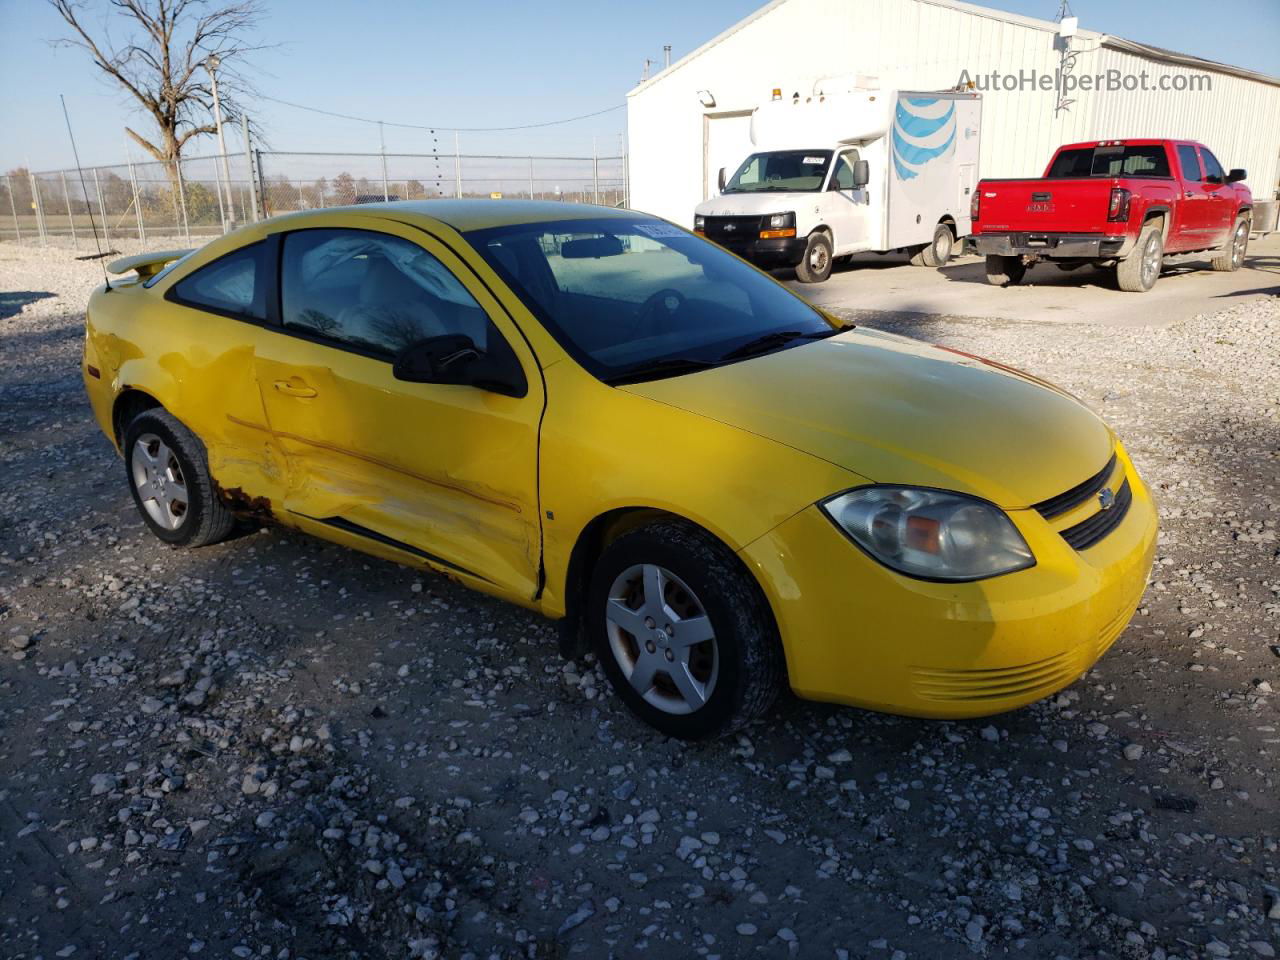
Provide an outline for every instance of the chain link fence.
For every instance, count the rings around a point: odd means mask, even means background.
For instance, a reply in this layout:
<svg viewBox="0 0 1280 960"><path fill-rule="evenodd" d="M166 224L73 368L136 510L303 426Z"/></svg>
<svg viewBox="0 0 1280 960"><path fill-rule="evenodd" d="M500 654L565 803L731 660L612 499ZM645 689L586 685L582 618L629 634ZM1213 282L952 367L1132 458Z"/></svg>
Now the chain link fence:
<svg viewBox="0 0 1280 960"><path fill-rule="evenodd" d="M106 250L120 238L142 243L179 240L185 245L223 233L243 223L283 213L386 200L456 197L528 198L627 206L627 157L561 157L434 154L380 154L254 151L184 159L173 165L150 162L39 172L15 171L0 177L0 238L27 243L70 242L74 248L93 249L93 230L96 225Z"/></svg>

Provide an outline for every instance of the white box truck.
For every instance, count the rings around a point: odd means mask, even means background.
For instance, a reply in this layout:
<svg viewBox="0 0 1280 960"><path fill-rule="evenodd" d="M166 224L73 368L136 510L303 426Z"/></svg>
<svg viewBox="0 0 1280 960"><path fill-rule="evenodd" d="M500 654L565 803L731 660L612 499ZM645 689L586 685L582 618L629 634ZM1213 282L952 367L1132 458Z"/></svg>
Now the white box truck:
<svg viewBox="0 0 1280 960"><path fill-rule="evenodd" d="M755 150L735 171L720 170L720 195L695 207L695 231L763 268L793 266L801 282L821 282L829 276L834 260L863 252L907 251L916 265L941 266L949 259L959 240L970 233L970 200L978 179L981 100L975 93L866 90L783 99L775 89L773 98L753 110L750 139Z"/></svg>

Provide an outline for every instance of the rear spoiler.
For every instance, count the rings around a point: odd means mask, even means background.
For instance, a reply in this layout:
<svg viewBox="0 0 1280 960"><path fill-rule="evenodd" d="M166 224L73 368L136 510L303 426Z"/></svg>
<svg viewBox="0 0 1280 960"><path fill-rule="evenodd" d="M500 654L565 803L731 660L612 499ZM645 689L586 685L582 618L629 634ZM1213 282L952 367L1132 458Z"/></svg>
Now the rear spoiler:
<svg viewBox="0 0 1280 960"><path fill-rule="evenodd" d="M136 272L140 280L145 280L153 276L170 263L192 253L194 249L173 250L139 254L118 259L113 261L107 265L108 272L117 275L124 274L132 270Z"/></svg>

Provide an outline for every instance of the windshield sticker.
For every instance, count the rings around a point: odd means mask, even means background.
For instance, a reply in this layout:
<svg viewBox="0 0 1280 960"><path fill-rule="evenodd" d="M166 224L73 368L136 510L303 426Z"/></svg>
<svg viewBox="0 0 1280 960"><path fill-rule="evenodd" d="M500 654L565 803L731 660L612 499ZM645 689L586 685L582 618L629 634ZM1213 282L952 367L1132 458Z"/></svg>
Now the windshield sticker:
<svg viewBox="0 0 1280 960"><path fill-rule="evenodd" d="M803 163L807 165L811 164L818 165L824 164L826 162L826 158L821 156L807 156L803 158Z"/></svg>
<svg viewBox="0 0 1280 960"><path fill-rule="evenodd" d="M680 238L686 236L686 232L679 228L668 224L655 223L657 224L634 224L635 228L651 238L657 239L668 238Z"/></svg>

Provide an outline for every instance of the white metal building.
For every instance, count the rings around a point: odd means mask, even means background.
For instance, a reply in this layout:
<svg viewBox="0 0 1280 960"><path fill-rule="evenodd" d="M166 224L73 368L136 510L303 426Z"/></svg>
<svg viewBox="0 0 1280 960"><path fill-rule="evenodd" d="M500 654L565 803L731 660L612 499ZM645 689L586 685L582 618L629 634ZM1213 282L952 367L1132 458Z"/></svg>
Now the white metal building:
<svg viewBox="0 0 1280 960"><path fill-rule="evenodd" d="M951 0L775 0L632 90L627 96L631 206L691 227L694 205L715 194L719 167L732 171L750 153L749 112L779 87L785 97L859 86L931 90L953 89L966 73L983 95L980 177L1039 177L1053 150L1063 142L1130 137L1196 138L1211 148L1225 167L1245 167L1256 200L1274 199L1280 170L1280 79L1083 29L1064 42L1058 24ZM1075 90L1066 109L1058 109L1059 91L1030 84L1014 90L988 89L991 74L1055 76L1065 42L1073 55L1072 75L1146 78L1147 90Z"/></svg>

